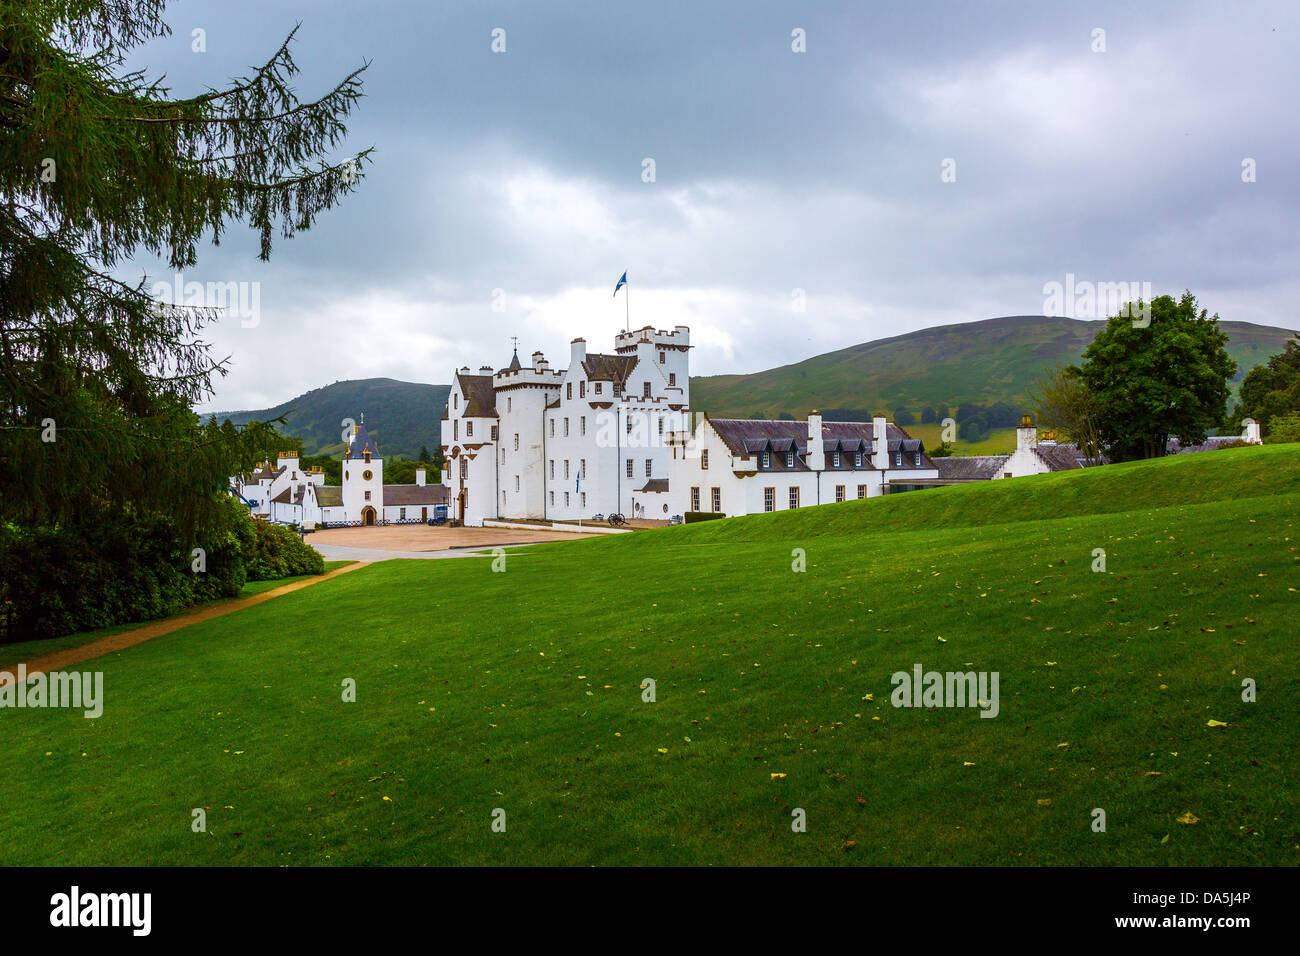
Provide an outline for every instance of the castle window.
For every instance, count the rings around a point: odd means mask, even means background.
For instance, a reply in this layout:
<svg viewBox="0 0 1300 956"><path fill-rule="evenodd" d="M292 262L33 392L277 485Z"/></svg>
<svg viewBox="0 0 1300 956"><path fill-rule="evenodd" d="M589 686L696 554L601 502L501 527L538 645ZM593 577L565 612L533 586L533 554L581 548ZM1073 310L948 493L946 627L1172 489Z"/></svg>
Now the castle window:
<svg viewBox="0 0 1300 956"><path fill-rule="evenodd" d="M669 386L676 386L676 373L669 373Z"/></svg>
<svg viewBox="0 0 1300 956"><path fill-rule="evenodd" d="M863 461L863 457L861 452L856 452L854 455L854 468L861 468Z"/></svg>
<svg viewBox="0 0 1300 956"><path fill-rule="evenodd" d="M453 420L453 436L454 440L458 440L458 431L459 419Z"/></svg>
<svg viewBox="0 0 1300 956"><path fill-rule="evenodd" d="M453 408L458 410L459 404L459 395L455 393L453 395Z"/></svg>
<svg viewBox="0 0 1300 956"><path fill-rule="evenodd" d="M564 478L567 482L570 476L570 461L566 459L564 462Z"/></svg>
<svg viewBox="0 0 1300 956"><path fill-rule="evenodd" d="M406 508L402 506L399 510L399 520L405 520L406 516Z"/></svg>
<svg viewBox="0 0 1300 956"><path fill-rule="evenodd" d="M771 512L775 510L775 487L766 487L764 490L764 512Z"/></svg>
<svg viewBox="0 0 1300 956"><path fill-rule="evenodd" d="M367 449L364 453L363 457L365 462L369 464L371 457L371 452Z"/></svg>
<svg viewBox="0 0 1300 956"><path fill-rule="evenodd" d="M661 441L663 437L664 431L664 420L661 415L658 419L658 436Z"/></svg>
<svg viewBox="0 0 1300 956"><path fill-rule="evenodd" d="M549 476L552 481L555 477L555 464L554 460L549 460Z"/></svg>
<svg viewBox="0 0 1300 956"><path fill-rule="evenodd" d="M586 420L585 416L580 416L580 435L586 435Z"/></svg>
<svg viewBox="0 0 1300 956"><path fill-rule="evenodd" d="M666 364L666 351L659 351L659 364Z"/></svg>
<svg viewBox="0 0 1300 956"><path fill-rule="evenodd" d="M690 492L691 504L691 510L698 512L700 509L700 487L692 487Z"/></svg>
<svg viewBox="0 0 1300 956"><path fill-rule="evenodd" d="M519 434L515 433L513 437L513 442L514 450L517 451L519 450Z"/></svg>
<svg viewBox="0 0 1300 956"><path fill-rule="evenodd" d="M581 459L579 467L579 477L585 480L586 474L585 459Z"/></svg>
<svg viewBox="0 0 1300 956"><path fill-rule="evenodd" d="M602 383L596 381L594 384L595 395L602 395Z"/></svg>
<svg viewBox="0 0 1300 956"><path fill-rule="evenodd" d="M631 478L633 477L634 469L633 459L628 458L626 461L625 467L626 477Z"/></svg>
<svg viewBox="0 0 1300 956"><path fill-rule="evenodd" d="M581 506L584 510L586 507L586 492L582 492L580 495L581 502Z"/></svg>
<svg viewBox="0 0 1300 956"><path fill-rule="evenodd" d="M566 383L566 399L571 400L572 398L572 383Z"/></svg>
<svg viewBox="0 0 1300 956"><path fill-rule="evenodd" d="M517 474L515 477L515 488L517 494L520 490L520 478Z"/></svg>
<svg viewBox="0 0 1300 956"><path fill-rule="evenodd" d="M711 499L712 511L716 513L721 511L721 495L720 488L714 486L711 490Z"/></svg>
<svg viewBox="0 0 1300 956"><path fill-rule="evenodd" d="M493 442L497 441L498 437L498 426L493 425L490 429L490 437Z"/></svg>
<svg viewBox="0 0 1300 956"><path fill-rule="evenodd" d="M646 477L651 477L652 473L652 459L645 459L645 473Z"/></svg>
<svg viewBox="0 0 1300 956"><path fill-rule="evenodd" d="M643 397L647 397L647 398L651 396L651 383L647 381L643 383Z"/></svg>
<svg viewBox="0 0 1300 956"><path fill-rule="evenodd" d="M835 488L835 498L836 502L843 502L846 498L846 486L842 485L837 485Z"/></svg>
<svg viewBox="0 0 1300 956"><path fill-rule="evenodd" d="M771 457L769 452L762 452L760 455L760 468L764 470L770 469L771 465Z"/></svg>
<svg viewBox="0 0 1300 956"><path fill-rule="evenodd" d="M795 451L790 451L786 453L786 468L795 468Z"/></svg>
<svg viewBox="0 0 1300 956"><path fill-rule="evenodd" d="M467 438L473 436L473 422L467 419L466 426L466 430ZM368 452L367 454L367 461L368 459Z"/></svg>
<svg viewBox="0 0 1300 956"><path fill-rule="evenodd" d="M868 487L864 484L859 484L857 487L857 498L862 499L867 497L866 491Z"/></svg>
<svg viewBox="0 0 1300 956"><path fill-rule="evenodd" d="M468 463L468 459L461 458L460 473L462 479L468 479L469 475Z"/></svg>
<svg viewBox="0 0 1300 956"><path fill-rule="evenodd" d="M371 491L367 490L364 494L364 500L369 501L371 500L372 495Z"/></svg>
<svg viewBox="0 0 1300 956"><path fill-rule="evenodd" d="M796 509L799 507L800 493L800 489L796 486L790 487L788 492L789 498L789 509Z"/></svg>
<svg viewBox="0 0 1300 956"><path fill-rule="evenodd" d="M621 383L616 382L612 384L613 392L613 396L616 398L620 397L622 392L622 388Z"/></svg>
<svg viewBox="0 0 1300 956"><path fill-rule="evenodd" d="M703 449L701 452L701 470L707 470L709 466L709 454L708 449Z"/></svg>
<svg viewBox="0 0 1300 956"><path fill-rule="evenodd" d="M566 417L564 420L564 424L563 433L564 437L569 437L569 418Z"/></svg>
<svg viewBox="0 0 1300 956"><path fill-rule="evenodd" d="M555 492L550 490L549 495L549 503L553 508L555 504Z"/></svg>
<svg viewBox="0 0 1300 956"><path fill-rule="evenodd" d="M896 467L902 467L902 452L900 451L895 453L894 459L894 463Z"/></svg>
<svg viewBox="0 0 1300 956"><path fill-rule="evenodd" d="M512 397L507 397L507 412L512 411Z"/></svg>
<svg viewBox="0 0 1300 956"><path fill-rule="evenodd" d="M564 494L564 504L567 509L570 505L570 493L566 491Z"/></svg>
<svg viewBox="0 0 1300 956"><path fill-rule="evenodd" d="M585 380L579 380L579 397L584 399L585 395Z"/></svg>

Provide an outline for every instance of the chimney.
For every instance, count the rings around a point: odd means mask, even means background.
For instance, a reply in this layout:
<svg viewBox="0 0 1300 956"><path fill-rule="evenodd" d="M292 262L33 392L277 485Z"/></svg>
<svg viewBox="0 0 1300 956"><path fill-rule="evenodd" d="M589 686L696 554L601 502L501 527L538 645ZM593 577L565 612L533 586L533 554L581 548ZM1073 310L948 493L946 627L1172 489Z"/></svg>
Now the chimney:
<svg viewBox="0 0 1300 956"><path fill-rule="evenodd" d="M586 354L586 346L585 339L581 338L575 338L571 343L571 363L580 363L585 360Z"/></svg>
<svg viewBox="0 0 1300 956"><path fill-rule="evenodd" d="M1017 451L1029 451L1037 447L1037 431L1028 414L1024 414L1020 424L1017 428Z"/></svg>
<svg viewBox="0 0 1300 956"><path fill-rule="evenodd" d="M541 351L535 351L532 355L533 368L537 371L548 371L549 365Z"/></svg>
<svg viewBox="0 0 1300 956"><path fill-rule="evenodd" d="M480 374L491 375L494 371L492 366L488 365L482 365L479 370Z"/></svg>
<svg viewBox="0 0 1300 956"><path fill-rule="evenodd" d="M890 468L888 441L887 419L883 417L873 417L873 464L876 469L883 470Z"/></svg>
<svg viewBox="0 0 1300 956"><path fill-rule="evenodd" d="M420 466L415 469L415 486L422 487L426 485L426 469L424 466Z"/></svg>
<svg viewBox="0 0 1300 956"><path fill-rule="evenodd" d="M823 470L825 465L822 428L822 417L818 410L813 409L808 416L808 436L806 460L809 468L815 471Z"/></svg>

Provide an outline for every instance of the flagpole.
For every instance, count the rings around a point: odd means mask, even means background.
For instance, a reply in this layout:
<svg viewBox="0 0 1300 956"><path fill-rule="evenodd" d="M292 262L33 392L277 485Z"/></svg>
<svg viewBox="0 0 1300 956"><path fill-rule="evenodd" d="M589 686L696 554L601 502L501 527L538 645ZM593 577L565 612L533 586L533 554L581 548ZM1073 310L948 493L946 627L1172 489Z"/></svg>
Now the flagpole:
<svg viewBox="0 0 1300 956"><path fill-rule="evenodd" d="M630 282L625 282L625 326L624 333L630 331Z"/></svg>

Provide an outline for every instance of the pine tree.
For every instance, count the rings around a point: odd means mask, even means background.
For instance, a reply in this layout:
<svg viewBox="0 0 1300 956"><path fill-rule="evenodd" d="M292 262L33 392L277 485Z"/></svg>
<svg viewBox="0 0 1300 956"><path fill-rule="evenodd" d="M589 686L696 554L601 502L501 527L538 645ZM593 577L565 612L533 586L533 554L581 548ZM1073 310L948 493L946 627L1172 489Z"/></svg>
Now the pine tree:
<svg viewBox="0 0 1300 956"><path fill-rule="evenodd" d="M261 260L270 257L275 233L287 240L359 186L371 151L332 164L324 158L346 139L345 121L361 96L362 64L316 100L300 101L291 83L297 71L290 51L296 28L263 66L226 85L179 98L144 71L124 67L130 51L171 33L162 18L165 0L6 0L0 8L0 488L0 520L31 527L89 520L98 509L179 516L192 534L224 511L219 505L227 477L267 448L267 428L201 424L190 408L211 395L214 379L227 373L227 359L215 359L201 331L218 317L209 309L179 305L160 308L146 291L146 278L131 286L113 275L137 253L158 256L176 271L195 266L200 241L219 242L229 227L242 222L259 234Z"/></svg>

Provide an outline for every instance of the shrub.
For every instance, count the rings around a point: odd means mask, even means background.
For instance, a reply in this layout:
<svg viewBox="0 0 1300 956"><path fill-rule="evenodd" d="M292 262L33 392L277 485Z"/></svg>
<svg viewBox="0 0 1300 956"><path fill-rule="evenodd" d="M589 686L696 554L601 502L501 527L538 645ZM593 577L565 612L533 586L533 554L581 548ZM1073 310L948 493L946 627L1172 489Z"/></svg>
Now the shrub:
<svg viewBox="0 0 1300 956"><path fill-rule="evenodd" d="M295 575L324 573L324 558L307 544L290 528L256 520L252 524L253 542L247 559L248 581L272 580Z"/></svg>
<svg viewBox="0 0 1300 956"><path fill-rule="evenodd" d="M727 516L722 513L716 512L686 511L684 517L684 523L691 523L719 519Z"/></svg>

